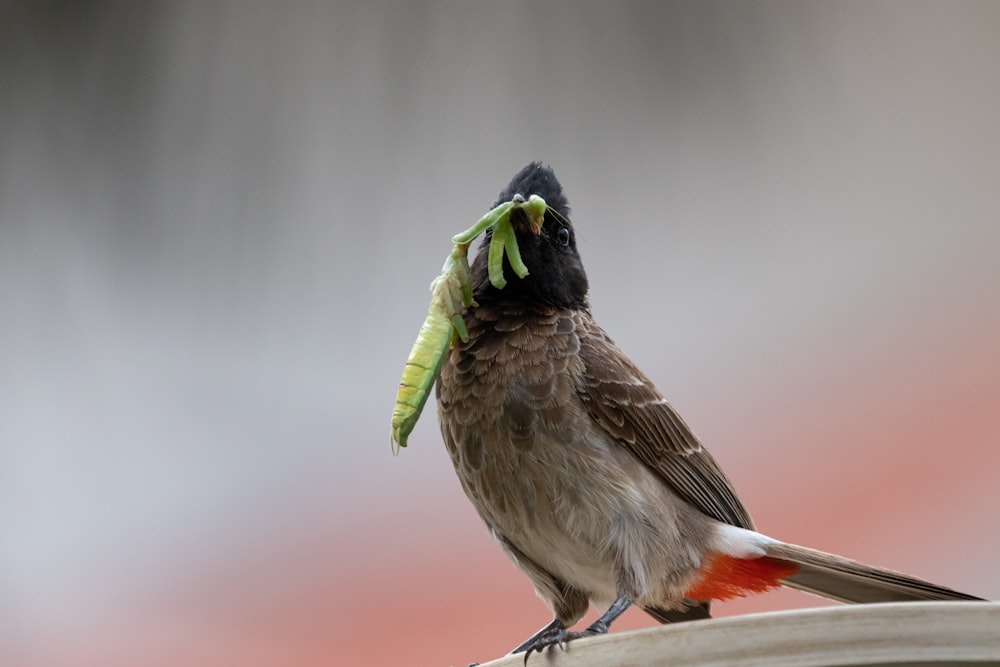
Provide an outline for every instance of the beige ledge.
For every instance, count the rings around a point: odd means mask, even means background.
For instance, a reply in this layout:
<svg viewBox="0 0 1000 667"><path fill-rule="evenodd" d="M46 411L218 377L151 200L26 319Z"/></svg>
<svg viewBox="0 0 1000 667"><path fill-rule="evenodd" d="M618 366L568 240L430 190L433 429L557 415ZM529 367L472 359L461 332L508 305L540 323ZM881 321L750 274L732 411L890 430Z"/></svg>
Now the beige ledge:
<svg viewBox="0 0 1000 667"><path fill-rule="evenodd" d="M863 665L930 667L944 665L1000 665L1000 602L918 602L859 605L758 614L702 621L617 633L575 641L562 650L555 648L530 657L527 667L717 667L737 665L744 667L825 667ZM481 667L523 667L522 653L486 663Z"/></svg>

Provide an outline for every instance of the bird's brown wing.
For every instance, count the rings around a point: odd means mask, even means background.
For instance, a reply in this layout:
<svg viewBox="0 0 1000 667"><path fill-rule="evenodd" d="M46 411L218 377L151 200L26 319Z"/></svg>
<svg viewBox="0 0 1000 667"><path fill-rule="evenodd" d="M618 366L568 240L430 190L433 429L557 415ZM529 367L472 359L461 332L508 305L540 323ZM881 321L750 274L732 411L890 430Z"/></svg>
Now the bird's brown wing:
<svg viewBox="0 0 1000 667"><path fill-rule="evenodd" d="M607 433L665 480L678 495L709 516L726 523L748 529L753 529L752 519L738 498L731 483L688 426L652 383L595 323L586 314L577 317L577 330L580 340L580 356L585 366L577 391L590 415Z"/></svg>

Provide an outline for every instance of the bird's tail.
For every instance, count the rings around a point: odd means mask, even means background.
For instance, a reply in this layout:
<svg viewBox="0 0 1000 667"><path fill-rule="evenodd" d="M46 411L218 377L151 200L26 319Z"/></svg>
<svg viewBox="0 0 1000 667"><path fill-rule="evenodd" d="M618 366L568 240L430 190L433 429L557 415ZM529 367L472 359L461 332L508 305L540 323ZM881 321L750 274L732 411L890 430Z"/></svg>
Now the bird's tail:
<svg viewBox="0 0 1000 667"><path fill-rule="evenodd" d="M685 591L683 605L643 606L644 610L662 623L709 618L709 601L730 599L785 586L847 603L905 602L912 601L978 601L983 599L910 576L821 551L779 541L751 530L719 523L714 546L706 554L697 576L690 587Z"/></svg>
<svg viewBox="0 0 1000 667"><path fill-rule="evenodd" d="M981 600L981 598L927 582L911 576L871 566L846 558L796 545L773 541L764 546L766 557L787 568L790 573L779 580L780 584L831 599L851 603L946 600Z"/></svg>

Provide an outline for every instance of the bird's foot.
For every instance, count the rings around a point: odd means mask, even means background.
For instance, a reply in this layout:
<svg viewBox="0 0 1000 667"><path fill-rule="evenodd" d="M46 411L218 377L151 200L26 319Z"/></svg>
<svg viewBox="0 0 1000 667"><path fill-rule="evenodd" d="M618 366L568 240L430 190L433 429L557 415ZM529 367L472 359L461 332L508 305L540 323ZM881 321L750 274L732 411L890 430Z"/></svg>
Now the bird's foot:
<svg viewBox="0 0 1000 667"><path fill-rule="evenodd" d="M542 652L546 649L557 645L565 650L566 644L571 640L605 634L609 631L612 622L620 616L632 603L629 597L625 595L620 595L607 611L582 632L572 632L567 630L565 625L560 619L556 618L530 638L512 651L512 653L525 652L525 665L532 652Z"/></svg>
<svg viewBox="0 0 1000 667"><path fill-rule="evenodd" d="M529 657L533 652L542 653L544 650L553 646L565 647L565 643L571 638L570 635L575 634L568 631L562 624L549 626L532 638L530 642L525 648L524 664L526 665Z"/></svg>
<svg viewBox="0 0 1000 667"><path fill-rule="evenodd" d="M564 627L560 625L549 627L535 636L526 649L524 661L525 665L532 652L542 653L546 649L555 646L565 650L568 642L577 639L605 634L608 630L608 625L599 619L583 631L569 631Z"/></svg>

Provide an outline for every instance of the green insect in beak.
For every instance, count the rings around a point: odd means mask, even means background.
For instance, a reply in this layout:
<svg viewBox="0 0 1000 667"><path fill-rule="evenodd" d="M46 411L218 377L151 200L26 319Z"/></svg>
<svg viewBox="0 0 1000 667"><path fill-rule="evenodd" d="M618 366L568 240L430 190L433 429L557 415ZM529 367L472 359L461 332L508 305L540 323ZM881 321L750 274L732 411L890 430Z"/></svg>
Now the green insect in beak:
<svg viewBox="0 0 1000 667"><path fill-rule="evenodd" d="M511 200L496 206L466 231L453 237L454 248L443 265L441 274L431 284L432 296L427 316L410 351L401 379L392 417L391 440L394 454L407 445L407 438L416 425L446 355L458 340L467 341L468 335L462 313L463 309L477 306L473 299L471 273L468 261L468 251L472 242L488 229L492 229L488 258L488 272L491 283L498 289L503 289L507 283L503 273L503 259L505 252L512 269L520 279L530 274L522 259L510 219L513 209L523 209L535 234L540 230L547 206L544 199L532 194L527 201L519 194Z"/></svg>

